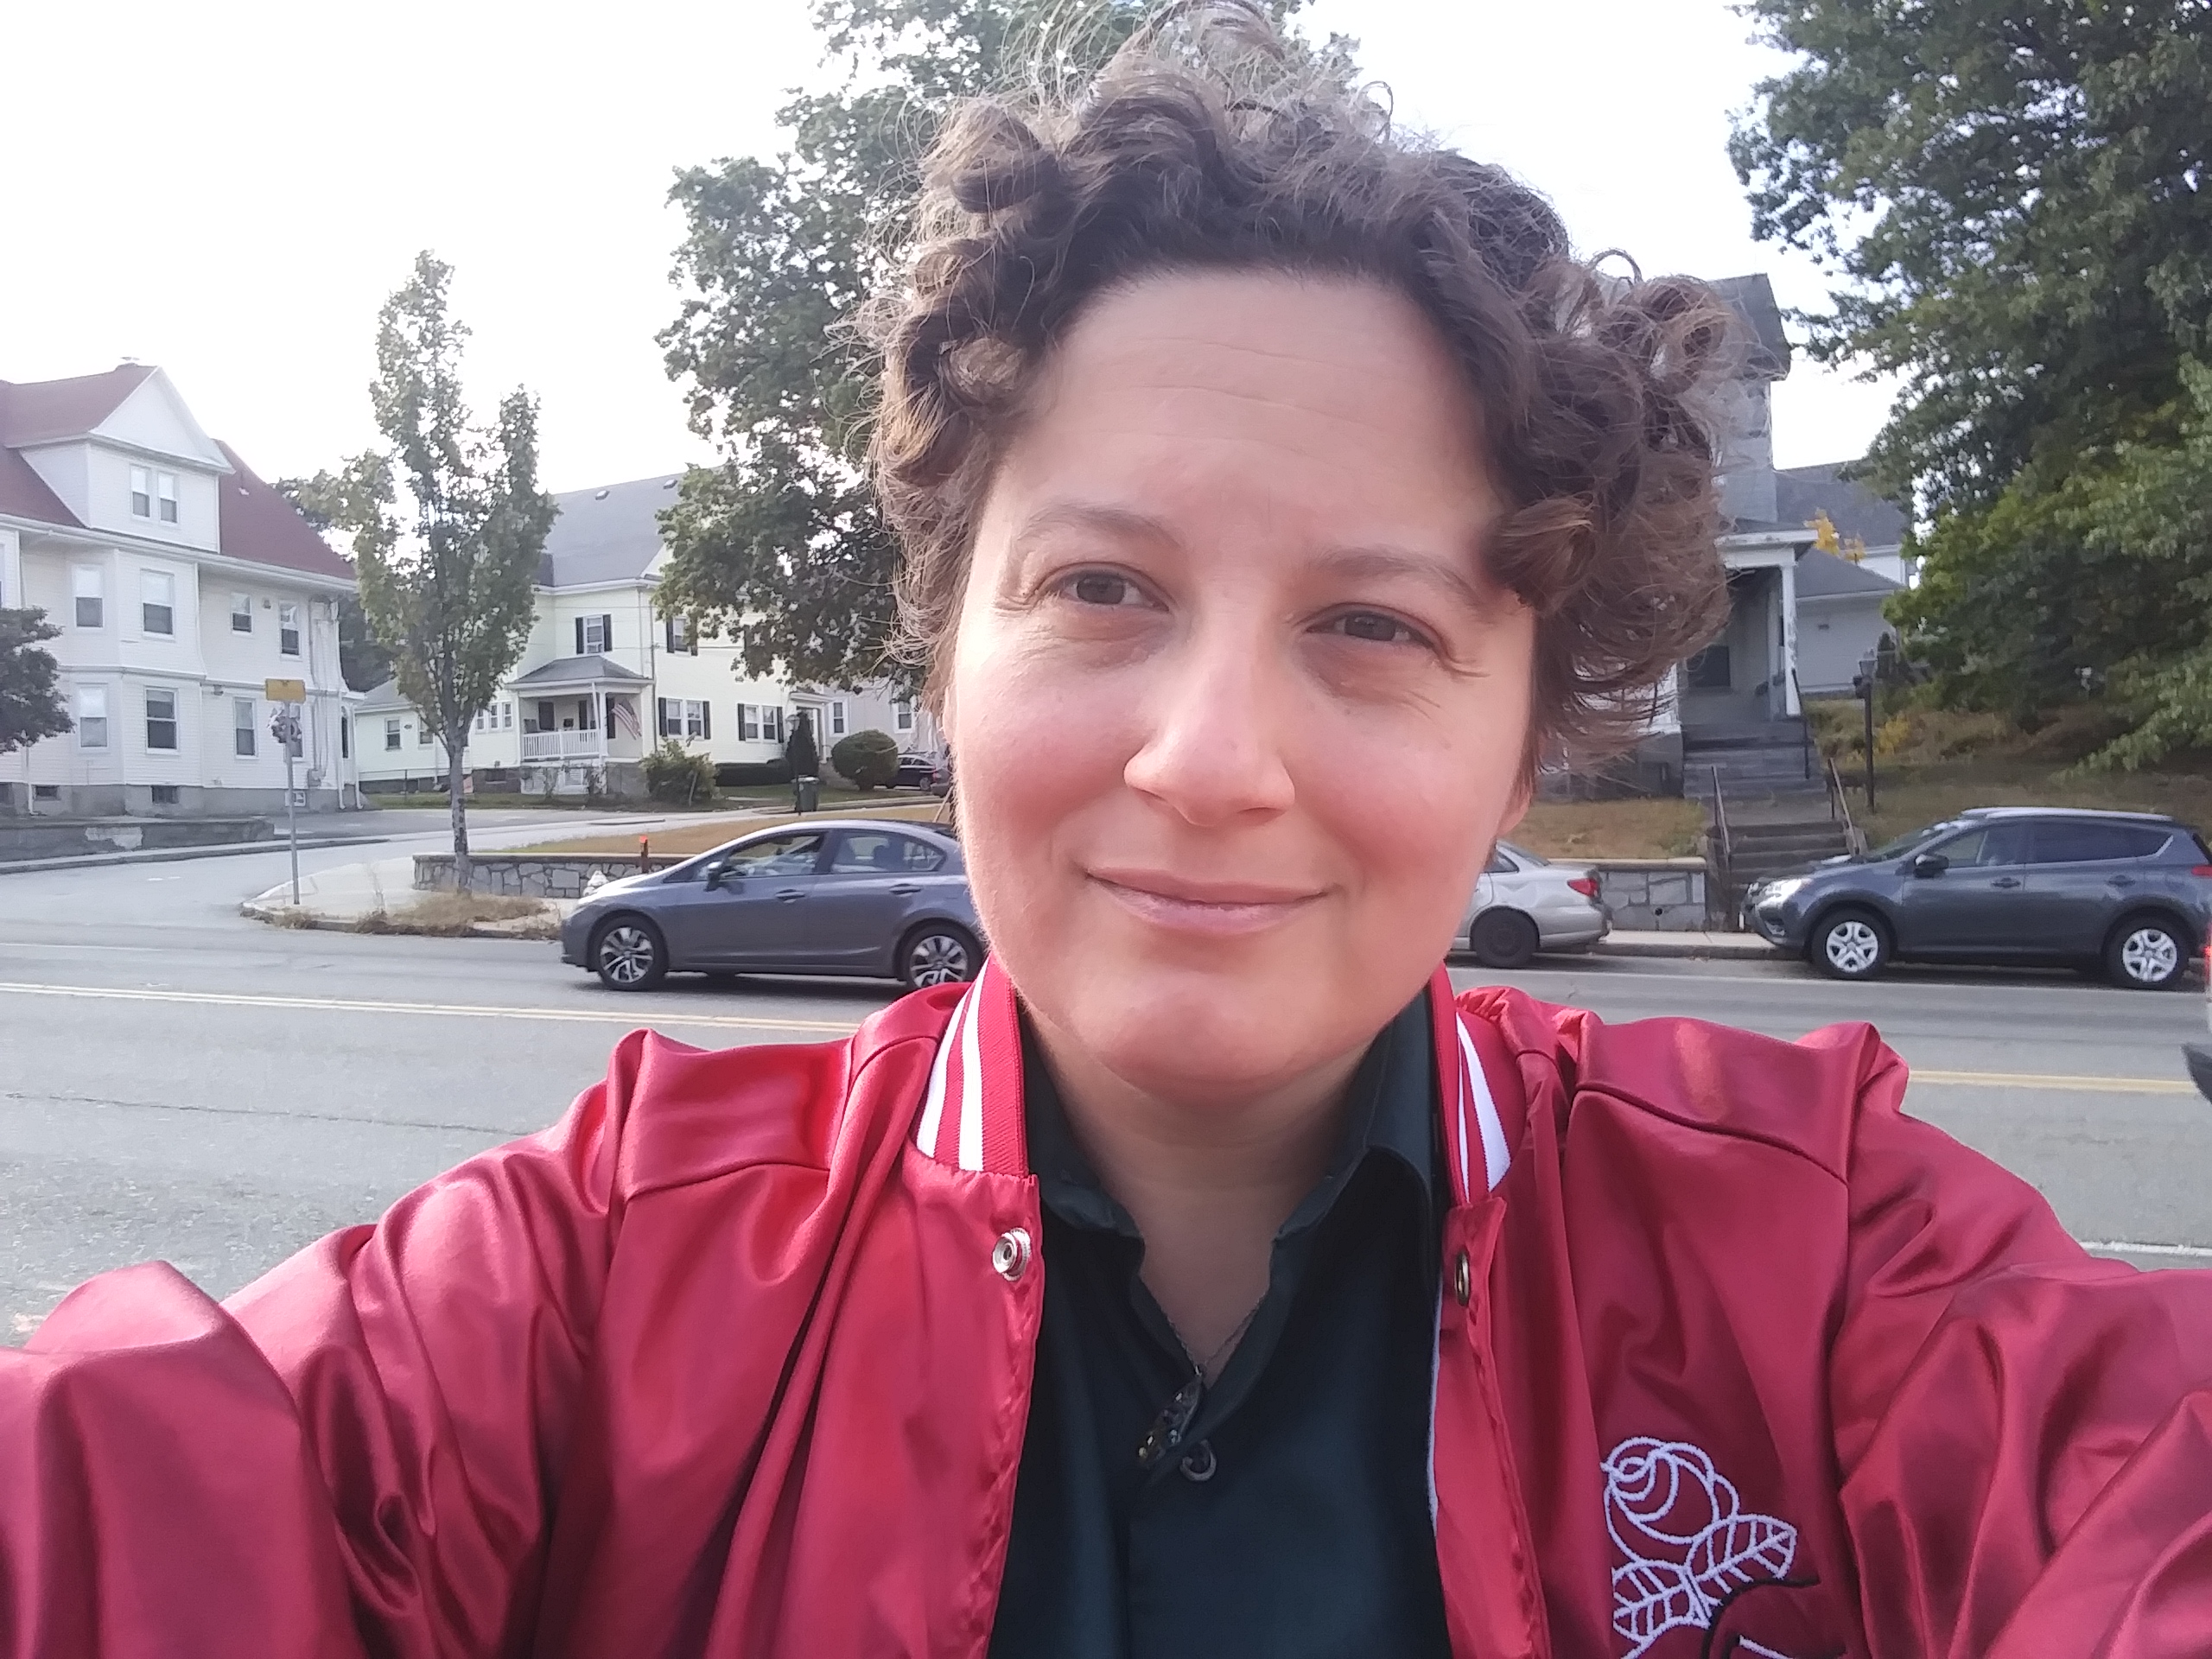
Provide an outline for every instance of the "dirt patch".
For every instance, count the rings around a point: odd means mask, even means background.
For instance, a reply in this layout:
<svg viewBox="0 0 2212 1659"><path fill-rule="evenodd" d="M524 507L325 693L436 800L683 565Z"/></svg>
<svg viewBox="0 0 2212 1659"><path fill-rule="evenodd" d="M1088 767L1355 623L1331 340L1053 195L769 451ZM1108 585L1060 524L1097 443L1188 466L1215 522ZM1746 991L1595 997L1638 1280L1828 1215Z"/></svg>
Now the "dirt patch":
<svg viewBox="0 0 2212 1659"><path fill-rule="evenodd" d="M542 900L507 896L435 893L425 894L397 910L374 910L353 920L346 930L364 933L448 937L497 936L550 940L559 936L560 915ZM323 926L347 926L343 924L323 923Z"/></svg>
<svg viewBox="0 0 2212 1659"><path fill-rule="evenodd" d="M1663 858L1694 855L1699 852L1704 819L1698 804L1680 798L1644 798L1614 801L1534 803L1521 825L1506 838L1541 856L1564 859Z"/></svg>

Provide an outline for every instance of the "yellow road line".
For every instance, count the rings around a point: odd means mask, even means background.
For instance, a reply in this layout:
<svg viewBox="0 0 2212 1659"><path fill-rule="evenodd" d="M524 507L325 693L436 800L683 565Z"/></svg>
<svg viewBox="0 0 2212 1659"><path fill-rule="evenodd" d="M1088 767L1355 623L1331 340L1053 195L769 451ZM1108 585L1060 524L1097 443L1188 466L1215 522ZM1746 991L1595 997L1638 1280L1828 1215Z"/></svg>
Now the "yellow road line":
<svg viewBox="0 0 2212 1659"><path fill-rule="evenodd" d="M220 1007L408 1014L429 1016L619 1024L627 1027L676 1025L785 1032L814 1032L845 1034L855 1030L859 1022L673 1013L670 1003L644 999L624 1010L558 1009L486 1005L414 1002L327 997L307 997L0 982L0 993L96 1000L115 1000Z"/></svg>
<svg viewBox="0 0 2212 1659"><path fill-rule="evenodd" d="M1912 1067L1910 1074L1914 1083L1967 1086L2004 1087L2065 1091L2191 1095L2196 1092L2192 1084L2183 1079L2049 1074L2022 1074L1935 1070Z"/></svg>

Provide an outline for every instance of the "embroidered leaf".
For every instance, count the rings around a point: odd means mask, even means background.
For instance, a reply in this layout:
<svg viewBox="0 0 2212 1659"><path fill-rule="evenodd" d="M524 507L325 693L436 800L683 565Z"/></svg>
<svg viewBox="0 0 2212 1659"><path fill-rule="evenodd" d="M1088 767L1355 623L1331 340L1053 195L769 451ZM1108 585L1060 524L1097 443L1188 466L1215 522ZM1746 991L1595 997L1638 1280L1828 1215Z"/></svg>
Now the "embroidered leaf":
<svg viewBox="0 0 2212 1659"><path fill-rule="evenodd" d="M1677 1627L1702 1628L1709 1623L1712 1608L1684 1568L1671 1562L1635 1561L1615 1570L1611 1577L1614 1597L1613 1626L1617 1633L1633 1643L1625 1659L1635 1659L1667 1630Z"/></svg>
<svg viewBox="0 0 2212 1659"><path fill-rule="evenodd" d="M1716 1604L1749 1584L1786 1577L1795 1557L1796 1537L1796 1529L1773 1517L1758 1514L1740 1514L1715 1522L1690 1548L1686 1563L1687 1570L1702 1594Z"/></svg>

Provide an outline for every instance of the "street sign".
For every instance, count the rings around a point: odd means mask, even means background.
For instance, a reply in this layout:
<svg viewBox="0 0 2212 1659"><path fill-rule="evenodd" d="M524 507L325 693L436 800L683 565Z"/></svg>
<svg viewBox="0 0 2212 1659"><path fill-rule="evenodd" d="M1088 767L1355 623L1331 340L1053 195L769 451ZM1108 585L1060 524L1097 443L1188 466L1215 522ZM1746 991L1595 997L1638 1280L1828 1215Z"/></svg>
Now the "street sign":
<svg viewBox="0 0 2212 1659"><path fill-rule="evenodd" d="M303 681L299 679L269 678L264 681L264 697L271 702L303 702L306 698L306 688Z"/></svg>

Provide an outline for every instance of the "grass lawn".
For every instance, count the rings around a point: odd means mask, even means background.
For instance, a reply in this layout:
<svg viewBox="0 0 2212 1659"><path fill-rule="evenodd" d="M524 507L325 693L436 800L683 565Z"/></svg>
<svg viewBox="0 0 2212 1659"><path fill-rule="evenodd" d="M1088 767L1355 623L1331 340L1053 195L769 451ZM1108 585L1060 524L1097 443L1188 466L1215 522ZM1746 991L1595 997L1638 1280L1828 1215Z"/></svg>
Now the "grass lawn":
<svg viewBox="0 0 2212 1659"><path fill-rule="evenodd" d="M823 812L800 817L788 812L703 819L652 834L649 849L653 855L686 856L711 849L741 835L786 823L807 822L823 816L904 818L933 822L942 814L944 804L933 798L900 800L884 805L880 791L873 798L877 804L863 809L828 804L826 791ZM617 834L547 842L520 849L502 849L493 856L636 855L639 848L637 834ZM855 791L849 799L862 799Z"/></svg>
<svg viewBox="0 0 2212 1659"><path fill-rule="evenodd" d="M628 810L668 814L692 811L710 815L760 805L772 808L786 804L792 799L790 785L760 785L719 791L709 800L691 805L648 800L588 799L582 797L503 792L475 793L466 798L468 810L544 810L588 811L599 814ZM824 783L819 793L823 810L842 810L849 804L878 804L887 800L932 801L936 798L915 790L879 790L867 792ZM426 793L365 795L369 809L447 809L449 798L442 791Z"/></svg>
<svg viewBox="0 0 2212 1659"><path fill-rule="evenodd" d="M1698 855L1703 829L1703 813L1697 803L1680 798L1660 798L1592 802L1535 802L1520 826L1505 837L1519 846L1545 857L1565 859L1648 859Z"/></svg>

